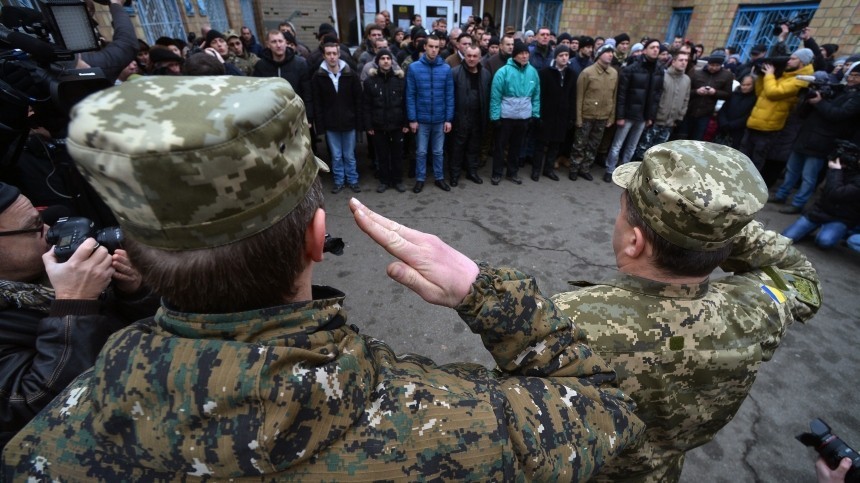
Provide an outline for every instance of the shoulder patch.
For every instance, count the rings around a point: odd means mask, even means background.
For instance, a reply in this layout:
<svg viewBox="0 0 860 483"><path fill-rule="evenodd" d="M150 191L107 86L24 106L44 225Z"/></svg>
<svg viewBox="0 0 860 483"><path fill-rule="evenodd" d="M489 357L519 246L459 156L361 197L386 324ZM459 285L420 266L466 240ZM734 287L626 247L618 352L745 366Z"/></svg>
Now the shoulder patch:
<svg viewBox="0 0 860 483"><path fill-rule="evenodd" d="M766 294L772 299L779 304L785 303L786 298L785 294L780 290L774 287L762 284L760 287L762 291Z"/></svg>
<svg viewBox="0 0 860 483"><path fill-rule="evenodd" d="M802 302L816 309L820 307L821 303L820 293L816 284L804 278L795 275L789 282L796 289L798 294L797 298Z"/></svg>

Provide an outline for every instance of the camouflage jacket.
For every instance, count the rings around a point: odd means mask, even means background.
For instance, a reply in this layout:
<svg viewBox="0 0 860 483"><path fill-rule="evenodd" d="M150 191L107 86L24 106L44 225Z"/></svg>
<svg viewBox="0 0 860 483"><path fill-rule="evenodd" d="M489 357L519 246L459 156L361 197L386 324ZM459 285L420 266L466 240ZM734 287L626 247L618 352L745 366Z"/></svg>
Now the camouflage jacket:
<svg viewBox="0 0 860 483"><path fill-rule="evenodd" d="M238 56L231 52L224 60L233 64L247 76L252 76L254 67L259 60L259 57L252 53L247 53L243 56Z"/></svg>
<svg viewBox="0 0 860 483"><path fill-rule="evenodd" d="M620 274L612 280L552 297L558 307L588 334L588 343L615 368L623 391L631 395L637 404L637 414L646 424L645 438L607 466L597 478L612 481L678 481L685 451L709 442L720 429L731 420L750 390L761 362L769 360L792 320L808 320L820 304L818 278L810 263L787 239L753 221L735 239L731 257L720 267L733 275L699 284L685 285L663 283Z"/></svg>
<svg viewBox="0 0 860 483"><path fill-rule="evenodd" d="M93 369L72 383L47 409L11 441L3 457L3 477L8 480L121 481L183 480L193 476L221 480L304 480L319 481L424 480L563 481L588 479L609 459L632 443L645 430L629 399L612 386L615 373L584 343L584 333L538 292L535 280L513 270L483 268L458 313L481 338L499 366L494 370L466 363L439 366L423 356L396 356L385 343L360 334L346 323L341 292L316 287L313 301L235 314L206 315L181 313L162 306L152 324L140 323L110 339Z"/></svg>

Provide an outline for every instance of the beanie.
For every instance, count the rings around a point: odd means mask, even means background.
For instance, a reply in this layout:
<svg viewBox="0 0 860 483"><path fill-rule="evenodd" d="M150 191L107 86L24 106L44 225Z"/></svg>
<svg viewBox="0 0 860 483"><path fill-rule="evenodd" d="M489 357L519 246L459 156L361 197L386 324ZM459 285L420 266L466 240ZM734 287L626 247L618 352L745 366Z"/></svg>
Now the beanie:
<svg viewBox="0 0 860 483"><path fill-rule="evenodd" d="M806 48L802 48L795 51L792 55L796 56L804 65L811 63L814 57L813 53L810 49Z"/></svg>

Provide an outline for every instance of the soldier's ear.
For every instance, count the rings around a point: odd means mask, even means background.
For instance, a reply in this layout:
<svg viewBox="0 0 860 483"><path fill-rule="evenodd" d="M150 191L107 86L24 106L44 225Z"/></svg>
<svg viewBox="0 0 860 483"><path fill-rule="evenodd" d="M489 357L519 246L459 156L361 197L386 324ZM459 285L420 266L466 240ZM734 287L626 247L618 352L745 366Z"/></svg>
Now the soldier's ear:
<svg viewBox="0 0 860 483"><path fill-rule="evenodd" d="M650 247L646 242L643 232L639 227L632 227L626 237L626 242L623 249L628 258L637 259L645 255L647 256L650 251Z"/></svg>
<svg viewBox="0 0 860 483"><path fill-rule="evenodd" d="M312 219L307 226L305 237L305 252L307 257L314 262L319 262L323 260L323 251L325 240L326 229L325 218L325 212L322 208L318 208L315 213Z"/></svg>

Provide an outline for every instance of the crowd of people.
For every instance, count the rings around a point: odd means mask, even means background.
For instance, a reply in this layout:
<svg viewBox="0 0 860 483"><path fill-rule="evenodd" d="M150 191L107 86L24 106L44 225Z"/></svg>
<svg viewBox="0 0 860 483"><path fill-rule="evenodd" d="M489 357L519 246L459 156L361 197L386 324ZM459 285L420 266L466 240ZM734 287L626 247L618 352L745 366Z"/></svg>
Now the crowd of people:
<svg viewBox="0 0 860 483"><path fill-rule="evenodd" d="M428 163L434 184L445 192L459 185L461 175L475 183L484 183L479 169L491 162L490 182L522 184L519 168L530 169L531 180L560 180L556 170L567 168L569 180L593 180L593 165L604 166L602 181L609 182L615 167L641 158L649 147L674 139L708 140L736 148L749 155L775 193L769 201L785 205L780 212L800 215L828 171L827 157L836 150L836 140L860 141L860 55L838 57L836 44L818 45L808 27L792 34L785 25L771 47L756 45L744 63L734 47L716 49L706 56L704 46L678 36L670 44L644 36L638 43L624 33L608 38L557 34L542 26L535 32L496 28L490 15L470 18L467 24L449 29L445 18L438 18L426 28L420 15L413 16L410 28L392 28L389 12L383 11L365 28L360 45L351 54L330 24L321 24L316 33L319 45L312 49L297 40L295 26L286 21L268 34L262 46L248 28L222 33L209 29L190 46L177 39L160 39L152 49L142 43L135 70L155 74L196 74L221 73L285 77L303 99L315 137L324 135L333 170L333 193L362 190L355 145L366 135L368 159L365 175L378 177L377 191L407 191L403 176L414 178L412 191L420 194L428 180ZM844 163L843 196L849 197L834 216L845 225L837 244L857 225L855 162ZM785 48L791 34L803 44L791 53ZM804 237L807 230L788 230L793 237ZM828 84L824 91L814 86Z"/></svg>
<svg viewBox="0 0 860 483"><path fill-rule="evenodd" d="M590 478L678 481L686 451L706 443L733 417L792 322L810 320L822 305L818 273L792 242L819 229L818 244L832 247L857 224L860 61L826 67L828 49L818 49L808 30L783 67L774 60L744 63L722 48L703 59L704 48L678 37L670 46L646 37L634 44L626 33L607 39L505 29L498 38L490 16L451 30L438 18L426 32L417 16L411 29L392 29L382 11L355 53L343 47L330 24L320 25L314 51L298 42L288 22L258 45L251 31L204 31L198 43L163 38L150 48L141 42L135 60L93 56L79 61L117 68L117 87L90 95L72 110L66 145L79 170L124 230L125 246L112 252L87 237L64 264L47 245L44 220L24 191L0 182L0 323L2 479L181 480L190 477L212 478L582 480ZM319 172L332 171L332 193L361 191L355 145L359 131L372 139L368 160L380 182L376 191L406 191L404 175L414 176L413 193L422 193L430 167L436 188L448 192L464 178L481 185L482 152L492 158L490 183L522 185L519 169L529 166L532 181L560 181L557 170L567 162L569 179L593 181L592 165L604 165L602 180L624 189L611 239L619 274L610 282L585 283L577 290L545 297L525 272L475 263L437 238L394 223L353 199L349 203L359 227L397 259L387 273L431 303L455 309L497 362L495 371L469 364L437 365L427 358L400 355L346 321L341 291L312 285L313 266L323 258L327 228ZM825 159L828 171L822 197L781 236L754 220L766 202L785 203L797 182L802 183L787 212L806 203ZM783 184L772 194L762 174L795 121ZM816 63L843 85L827 95L807 88ZM316 135L326 137L331 168L312 152ZM820 478L843 478L848 467L817 466ZM717 267L730 274L716 282L708 278Z"/></svg>

